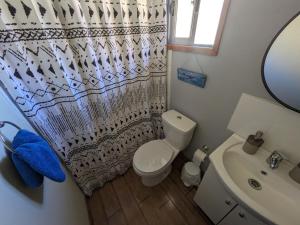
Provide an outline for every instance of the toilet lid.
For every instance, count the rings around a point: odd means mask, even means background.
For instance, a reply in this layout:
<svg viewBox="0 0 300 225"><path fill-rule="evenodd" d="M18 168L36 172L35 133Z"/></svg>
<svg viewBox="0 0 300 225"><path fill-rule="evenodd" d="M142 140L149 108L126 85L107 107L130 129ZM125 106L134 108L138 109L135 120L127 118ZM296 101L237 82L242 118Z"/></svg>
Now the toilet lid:
<svg viewBox="0 0 300 225"><path fill-rule="evenodd" d="M174 151L173 150L168 144L161 140L154 140L156 141L151 141L143 145L135 152L133 160L134 166L139 170L143 172L155 172L161 169L169 163L172 157Z"/></svg>

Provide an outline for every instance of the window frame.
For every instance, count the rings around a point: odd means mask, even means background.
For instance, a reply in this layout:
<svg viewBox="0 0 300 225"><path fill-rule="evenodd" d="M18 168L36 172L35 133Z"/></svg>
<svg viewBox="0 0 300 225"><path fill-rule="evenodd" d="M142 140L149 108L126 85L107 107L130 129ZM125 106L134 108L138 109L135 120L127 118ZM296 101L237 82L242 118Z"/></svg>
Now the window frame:
<svg viewBox="0 0 300 225"><path fill-rule="evenodd" d="M208 45L200 45L194 44L194 40L195 36L199 9L201 0L194 0L194 6L192 22L190 34L189 38L175 38L176 26L176 18L178 7L177 0L170 0L168 6L169 4L168 23L168 40L167 49L176 51L191 52L198 53L206 55L214 56L218 55L218 51L219 49L222 36L229 7L230 3L230 0L224 0L221 12L218 26L214 43L212 46Z"/></svg>

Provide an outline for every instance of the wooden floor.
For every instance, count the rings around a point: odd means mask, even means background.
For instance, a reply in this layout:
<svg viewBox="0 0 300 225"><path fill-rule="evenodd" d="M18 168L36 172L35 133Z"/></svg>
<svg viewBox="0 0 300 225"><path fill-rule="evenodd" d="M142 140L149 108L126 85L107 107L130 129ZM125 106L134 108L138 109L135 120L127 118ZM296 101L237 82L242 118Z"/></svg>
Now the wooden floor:
<svg viewBox="0 0 300 225"><path fill-rule="evenodd" d="M174 163L172 173L162 183L155 187L151 188L143 186L138 176L134 173L133 169L129 169L124 176L120 176L100 189L94 192L93 196L87 199L92 225L211 225L211 223L195 204L192 200L196 190L184 187L180 179L180 170L183 163L182 157L177 157Z"/></svg>

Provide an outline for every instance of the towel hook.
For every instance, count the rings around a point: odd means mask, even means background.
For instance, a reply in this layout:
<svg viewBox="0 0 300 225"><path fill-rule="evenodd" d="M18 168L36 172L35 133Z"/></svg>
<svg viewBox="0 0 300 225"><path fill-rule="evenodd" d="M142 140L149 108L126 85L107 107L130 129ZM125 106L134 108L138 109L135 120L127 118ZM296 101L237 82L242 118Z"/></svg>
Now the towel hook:
<svg viewBox="0 0 300 225"><path fill-rule="evenodd" d="M10 146L10 142L8 138L0 131L0 141L3 142L5 149L6 149L12 153L14 153L14 151L12 147ZM9 121L0 121L0 128L2 128L6 125L4 124L8 124L14 127L19 130L22 129L19 126Z"/></svg>
<svg viewBox="0 0 300 225"><path fill-rule="evenodd" d="M4 148L12 153L14 153L14 151L12 147L11 147L9 143L10 143L10 142L7 137L2 134L0 130L0 139L4 146Z"/></svg>
<svg viewBox="0 0 300 225"><path fill-rule="evenodd" d="M19 126L9 121L0 121L0 128L2 128L6 125L4 124L8 124L18 129L19 131L21 128Z"/></svg>

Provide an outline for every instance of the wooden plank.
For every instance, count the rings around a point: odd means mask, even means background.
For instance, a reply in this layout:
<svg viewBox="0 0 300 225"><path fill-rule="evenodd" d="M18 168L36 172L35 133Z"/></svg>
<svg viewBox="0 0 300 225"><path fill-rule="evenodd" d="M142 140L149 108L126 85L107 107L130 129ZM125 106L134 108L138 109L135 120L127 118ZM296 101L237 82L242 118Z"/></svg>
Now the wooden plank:
<svg viewBox="0 0 300 225"><path fill-rule="evenodd" d="M120 204L125 216L128 223L128 224L133 225L145 225L147 224L145 219L137 203L126 182L124 177L122 176L121 176L113 180L112 184L116 194L117 194Z"/></svg>
<svg viewBox="0 0 300 225"><path fill-rule="evenodd" d="M194 201L193 199L196 193L197 189L195 187L191 189L187 195L186 195L190 202L195 206L197 206L197 205Z"/></svg>
<svg viewBox="0 0 300 225"><path fill-rule="evenodd" d="M159 215L161 220L161 224L172 225L187 225L187 223L175 206L172 202L173 201L169 201L161 207L159 211Z"/></svg>
<svg viewBox="0 0 300 225"><path fill-rule="evenodd" d="M134 169L129 169L127 173L124 177L129 187L135 198L139 204L144 200L151 195L151 192L153 192L150 187L147 187L142 184L141 179L138 175L137 176L133 170Z"/></svg>
<svg viewBox="0 0 300 225"><path fill-rule="evenodd" d="M88 207L91 214L92 224L95 225L207 225L212 223L209 220L192 200L196 189L192 189L186 193L181 189L180 184L179 171L174 168L175 172L159 185L150 188L143 185L139 176L138 177L131 168L124 176L117 178L110 183L106 184L103 188L96 191L92 197L87 199Z"/></svg>
<svg viewBox="0 0 300 225"><path fill-rule="evenodd" d="M140 206L141 209L145 218L149 225L165 225L162 221L159 214L160 214L159 211L160 207L158 207L157 200L152 196L150 196L141 203Z"/></svg>
<svg viewBox="0 0 300 225"><path fill-rule="evenodd" d="M206 223L208 225L213 225L212 221L208 218L208 217L200 208L194 200L193 200L196 193L197 189L195 186L194 188L192 188L190 192L186 195L188 199L191 203L194 209L203 219Z"/></svg>
<svg viewBox="0 0 300 225"><path fill-rule="evenodd" d="M138 203L140 204L145 200L150 197L152 197L155 202L155 206L159 207L163 204L167 202L169 199L167 195L162 188L158 185L157 185L153 187L146 187L143 183L142 185L141 179L138 175L137 176L133 170L134 169L130 169L126 175L124 177L131 191L135 197Z"/></svg>
<svg viewBox="0 0 300 225"><path fill-rule="evenodd" d="M187 222L191 225L205 225L207 224L203 218L197 212L197 211L193 205L189 200L179 189L173 181L168 177L167 179L162 182L162 186L170 199L176 206Z"/></svg>
<svg viewBox="0 0 300 225"><path fill-rule="evenodd" d="M219 53L213 48L205 47L192 46L188 45L174 44L167 44L167 49L170 50L176 51L189 52L202 54L211 56L215 56Z"/></svg>
<svg viewBox="0 0 300 225"><path fill-rule="evenodd" d="M105 186L99 190L104 208L107 217L113 216L112 215L115 213L120 209L120 205L118 200L114 191L111 183L110 182L106 184L105 185Z"/></svg>
<svg viewBox="0 0 300 225"><path fill-rule="evenodd" d="M107 219L106 216L99 191L95 191L92 197L88 198L87 201L89 209L91 213L91 217L92 223L94 225L108 225Z"/></svg>
<svg viewBox="0 0 300 225"><path fill-rule="evenodd" d="M155 205L156 207L160 207L168 201L170 200L167 194L161 186L162 185L158 185L154 187L153 188L153 193L151 197L155 200Z"/></svg>
<svg viewBox="0 0 300 225"><path fill-rule="evenodd" d="M92 213L89 205L90 197L85 197L85 200L87 208L89 220L89 224L92 225L94 225L93 218L92 219L93 214Z"/></svg>
<svg viewBox="0 0 300 225"><path fill-rule="evenodd" d="M213 51L217 56L219 49L223 32L225 25L227 15L230 3L231 0L224 0L224 1L221 13L218 27L214 43L213 47Z"/></svg>
<svg viewBox="0 0 300 225"><path fill-rule="evenodd" d="M179 171L175 169L171 171L170 177L174 183L178 186L179 190L185 195L189 193L192 188L193 187L186 187L183 183L181 179L181 171Z"/></svg>
<svg viewBox="0 0 300 225"><path fill-rule="evenodd" d="M146 199L140 203L140 207L143 213L143 214L147 221L149 225L166 225L162 222L160 214L160 208L169 201L170 201L167 195L159 184L156 186L151 188L152 191L150 196Z"/></svg>
<svg viewBox="0 0 300 225"><path fill-rule="evenodd" d="M127 225L127 224L124 214L122 210L119 210L113 214L108 220L109 225Z"/></svg>

